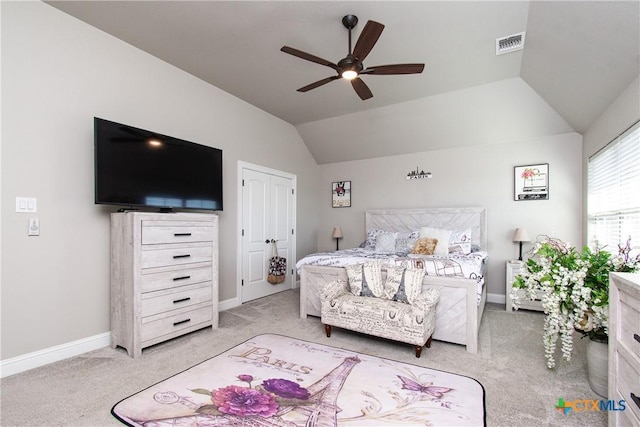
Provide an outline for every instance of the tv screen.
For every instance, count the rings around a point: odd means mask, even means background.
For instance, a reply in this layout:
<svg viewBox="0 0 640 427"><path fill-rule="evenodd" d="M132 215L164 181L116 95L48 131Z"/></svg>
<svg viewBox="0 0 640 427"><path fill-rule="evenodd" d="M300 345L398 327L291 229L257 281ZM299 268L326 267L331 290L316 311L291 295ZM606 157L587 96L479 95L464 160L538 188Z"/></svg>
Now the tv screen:
<svg viewBox="0 0 640 427"><path fill-rule="evenodd" d="M222 150L95 117L94 122L95 174L95 204L123 205L131 208L140 207L158 208L162 210L183 209L208 210L223 211L222 164Z"/></svg>

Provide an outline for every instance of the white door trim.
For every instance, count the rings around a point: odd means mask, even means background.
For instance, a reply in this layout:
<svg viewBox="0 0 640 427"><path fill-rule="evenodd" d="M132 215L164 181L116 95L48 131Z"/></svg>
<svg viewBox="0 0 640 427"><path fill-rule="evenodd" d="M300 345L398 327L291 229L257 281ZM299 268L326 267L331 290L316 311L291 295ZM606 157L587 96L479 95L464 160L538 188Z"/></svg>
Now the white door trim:
<svg viewBox="0 0 640 427"><path fill-rule="evenodd" d="M278 176L292 180L292 186L294 193L294 199L292 217L292 225L294 232L294 237L292 241L291 253L294 258L291 263L287 268L295 268L297 233L296 201L297 199L297 176L289 173L238 160L237 177L237 240L237 271L236 275L237 281L237 285L236 296L238 305L242 305L242 285L243 273L242 269L243 255L242 229L243 225L243 199L242 195L243 187L242 183L244 170L251 170L268 174ZM291 288L296 287L295 273L291 277Z"/></svg>

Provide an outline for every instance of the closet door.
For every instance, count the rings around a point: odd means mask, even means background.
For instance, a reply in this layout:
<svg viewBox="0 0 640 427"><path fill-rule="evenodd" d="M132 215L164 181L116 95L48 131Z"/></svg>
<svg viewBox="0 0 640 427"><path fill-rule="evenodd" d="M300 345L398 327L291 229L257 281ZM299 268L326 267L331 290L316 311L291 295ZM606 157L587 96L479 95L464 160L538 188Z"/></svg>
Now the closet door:
<svg viewBox="0 0 640 427"><path fill-rule="evenodd" d="M294 277L292 270L296 267L292 249L294 236L293 219L294 209L293 179L250 169L244 169L242 190L243 204L242 244L243 248L242 264L242 294L241 301L246 302L292 288ZM273 253L272 239L276 241L279 256L287 257L287 273L285 281L279 284L272 284L267 281L269 260Z"/></svg>

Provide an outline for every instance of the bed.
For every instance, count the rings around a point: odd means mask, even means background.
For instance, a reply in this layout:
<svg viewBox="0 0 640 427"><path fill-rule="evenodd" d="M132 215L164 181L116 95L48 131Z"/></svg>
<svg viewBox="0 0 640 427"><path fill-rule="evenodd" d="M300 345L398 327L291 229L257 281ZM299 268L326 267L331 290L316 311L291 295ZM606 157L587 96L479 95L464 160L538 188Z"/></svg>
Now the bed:
<svg viewBox="0 0 640 427"><path fill-rule="evenodd" d="M436 288L440 290L440 300L436 308L436 324L433 339L464 345L469 353L478 353L478 331L486 300L486 269L488 258L486 224L486 210L481 207L461 207L459 208L429 208L368 210L365 214L365 225L367 236L371 235L373 230L384 230L388 232L414 233L424 227L452 230L470 230L472 253L465 256L439 256L434 257L406 256L390 253L384 255L383 270L385 265L398 265L415 266L427 268L427 274L423 281L423 288ZM327 253L311 254L298 261L296 267L300 276L300 316L305 319L308 315L320 316L320 290L328 283L337 279L347 280L347 275L344 265L348 263L357 263L377 256L371 253L354 248L346 251ZM348 255L349 259L335 255Z"/></svg>

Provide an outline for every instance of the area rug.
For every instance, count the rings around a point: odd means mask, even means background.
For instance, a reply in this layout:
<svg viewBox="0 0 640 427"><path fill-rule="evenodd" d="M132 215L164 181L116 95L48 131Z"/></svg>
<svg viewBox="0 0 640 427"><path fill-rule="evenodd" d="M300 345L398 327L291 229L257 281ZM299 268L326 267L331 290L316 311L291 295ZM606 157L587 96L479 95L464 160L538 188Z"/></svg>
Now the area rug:
<svg viewBox="0 0 640 427"><path fill-rule="evenodd" d="M132 426L323 426L478 426L486 424L484 387L472 378L273 334L263 334L255 337L223 353L122 400L112 408L112 414L123 423Z"/></svg>

